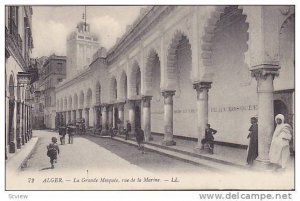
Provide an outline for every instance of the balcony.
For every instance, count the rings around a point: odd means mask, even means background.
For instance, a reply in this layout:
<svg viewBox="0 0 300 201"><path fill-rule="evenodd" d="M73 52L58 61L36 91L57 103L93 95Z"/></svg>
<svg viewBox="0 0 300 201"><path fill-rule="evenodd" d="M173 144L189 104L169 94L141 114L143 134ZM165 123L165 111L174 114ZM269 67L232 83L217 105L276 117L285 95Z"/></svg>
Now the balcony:
<svg viewBox="0 0 300 201"><path fill-rule="evenodd" d="M14 41L17 46L20 50L22 53L22 40L19 34L18 33L18 28L14 21L12 20L10 20L9 23L9 32L13 38Z"/></svg>

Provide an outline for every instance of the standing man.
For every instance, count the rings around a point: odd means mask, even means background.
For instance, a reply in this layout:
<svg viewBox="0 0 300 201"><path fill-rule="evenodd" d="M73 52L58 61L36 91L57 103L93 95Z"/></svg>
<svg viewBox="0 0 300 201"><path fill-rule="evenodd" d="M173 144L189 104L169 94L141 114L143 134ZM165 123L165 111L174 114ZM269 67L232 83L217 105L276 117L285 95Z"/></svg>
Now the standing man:
<svg viewBox="0 0 300 201"><path fill-rule="evenodd" d="M275 118L276 126L271 143L269 154L270 163L273 164L274 170L283 169L285 169L288 161L290 157L289 142L291 141L292 137L292 129L290 125L286 123L284 123L284 117L282 114L278 114Z"/></svg>
<svg viewBox="0 0 300 201"><path fill-rule="evenodd" d="M65 144L65 139L66 131L66 127L64 126L60 126L59 129L59 133L61 145Z"/></svg>
<svg viewBox="0 0 300 201"><path fill-rule="evenodd" d="M253 161L257 158L258 154L258 125L257 123L258 121L256 117L252 117L250 121L251 123L251 127L249 129L250 132L247 138L250 138L248 149L247 162L248 165L253 165Z"/></svg>
<svg viewBox="0 0 300 201"><path fill-rule="evenodd" d="M131 131L131 125L129 121L127 119L126 131L125 136L125 140L128 140L129 136L129 134Z"/></svg>
<svg viewBox="0 0 300 201"><path fill-rule="evenodd" d="M75 128L74 130L75 127L71 124L69 124L68 127L67 131L68 129L68 135L69 139L68 137L68 142L69 144L73 144L73 137L75 133Z"/></svg>

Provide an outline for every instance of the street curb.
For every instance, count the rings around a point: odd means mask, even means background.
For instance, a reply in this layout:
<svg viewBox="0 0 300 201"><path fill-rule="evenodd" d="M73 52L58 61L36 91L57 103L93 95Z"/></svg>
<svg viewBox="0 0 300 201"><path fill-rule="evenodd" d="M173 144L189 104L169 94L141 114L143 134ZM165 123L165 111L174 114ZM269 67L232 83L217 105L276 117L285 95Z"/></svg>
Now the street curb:
<svg viewBox="0 0 300 201"><path fill-rule="evenodd" d="M192 153L186 153L186 151L179 152L179 151L163 147L164 146L160 147L159 145L155 146L157 144L147 143L146 141L145 145L145 149L147 149L159 154L178 160L195 165L196 165L211 171L216 171L220 172L220 170L227 172L222 168L213 166L212 164L205 164L205 162L200 162L196 160L202 160L207 162L208 163L212 163L217 164L221 166L225 166L229 167L229 166L240 169L245 169L249 170L248 168L239 166L235 164L233 165L229 163L223 163L218 160L210 160L205 157L202 157ZM112 138L111 139L124 143L132 145L137 147L137 145L133 139L124 140L125 136L116 136ZM101 138L101 136L90 135L96 137ZM162 150L156 150L158 149L156 148L160 149ZM177 156L176 153L180 155ZM171 153L174 152L174 154Z"/></svg>
<svg viewBox="0 0 300 201"><path fill-rule="evenodd" d="M208 170L213 171L219 171L219 169L213 167L205 164L200 163L180 157L170 154L162 152L158 150L153 147L148 147L152 145L150 145L144 148L147 150L147 149L159 154L178 160L191 164L196 165ZM128 144L132 145L136 147L137 147L137 144L134 143L135 141L131 139L130 139L127 141L122 141L124 140L119 138L122 138L118 136L118 137L111 138L114 140Z"/></svg>
<svg viewBox="0 0 300 201"><path fill-rule="evenodd" d="M228 161L211 157L208 156L203 154L199 154L191 152L185 151L186 150L181 150L170 147L157 144L149 142L145 142L145 144L156 147L162 149L172 151L178 153L184 154L185 155L190 156L201 159L206 160L213 162L220 163L220 164L234 166L235 168L246 169L248 170L250 168L245 167L245 166ZM122 136L115 136L123 139L126 137ZM135 142L135 141L131 139L127 139L133 142ZM158 151L153 148L154 149L150 149L153 150ZM125 141L119 140L123 142ZM157 151L160 153L162 152Z"/></svg>
<svg viewBox="0 0 300 201"><path fill-rule="evenodd" d="M6 172L7 170L12 171L18 171L22 169L32 154L35 149L37 144L39 140L39 138L37 137L32 137L30 141L23 147L23 151L22 149L15 155L6 162ZM22 156L25 152L25 155L24 157ZM27 150L28 149L29 149L31 150ZM27 154L26 151L28 152Z"/></svg>

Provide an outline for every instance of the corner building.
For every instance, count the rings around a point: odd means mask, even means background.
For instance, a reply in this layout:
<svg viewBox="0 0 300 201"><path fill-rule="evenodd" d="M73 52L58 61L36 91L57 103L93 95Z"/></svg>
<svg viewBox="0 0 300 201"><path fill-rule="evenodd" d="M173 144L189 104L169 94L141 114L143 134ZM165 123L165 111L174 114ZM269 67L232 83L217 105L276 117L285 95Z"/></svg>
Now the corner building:
<svg viewBox="0 0 300 201"><path fill-rule="evenodd" d="M208 122L219 132L215 137L216 143L237 146L244 146L248 144L247 138L251 116L257 116L259 123L259 155L257 160L263 163L268 163L268 154L274 128L274 116L278 113L284 114L288 123L294 126L294 66L295 10L293 6L153 6L141 11L140 16L108 52L102 47L94 54L92 62L82 71L76 74L72 79L68 79L57 88L56 104L58 115L66 115L70 120L79 116L85 117L86 121L91 128L100 125L116 125L116 119L120 118L123 122L130 121L133 127L141 126L145 133L145 137L148 142L154 133L160 134L164 136L162 144L167 146L176 145L175 135L190 139L198 139L197 151L205 132L205 126Z"/></svg>
<svg viewBox="0 0 300 201"><path fill-rule="evenodd" d="M33 81L33 77L35 69L35 61L31 59L31 55L33 47L32 28L32 18L33 12L31 6L6 6L5 9L5 110L6 114L5 139L5 158L8 159L13 156L16 152L21 151L27 142L29 142L32 137L32 95L31 86Z"/></svg>

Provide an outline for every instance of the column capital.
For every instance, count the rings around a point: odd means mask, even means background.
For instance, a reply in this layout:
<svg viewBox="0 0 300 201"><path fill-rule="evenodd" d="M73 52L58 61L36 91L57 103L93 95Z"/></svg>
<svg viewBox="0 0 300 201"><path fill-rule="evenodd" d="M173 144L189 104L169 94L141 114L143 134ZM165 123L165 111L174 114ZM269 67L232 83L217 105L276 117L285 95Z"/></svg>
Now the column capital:
<svg viewBox="0 0 300 201"><path fill-rule="evenodd" d="M162 96L165 98L172 96L174 96L176 91L174 90L164 90L166 91L162 91Z"/></svg>
<svg viewBox="0 0 300 201"><path fill-rule="evenodd" d="M252 78L253 77L255 77L256 80L261 79L266 79L268 75L272 75L274 79L274 77L279 75L279 71L280 67L277 65L266 64L262 64L250 68Z"/></svg>
<svg viewBox="0 0 300 201"><path fill-rule="evenodd" d="M153 99L152 98L152 96L147 95L143 95L142 97L142 101L145 101Z"/></svg>
<svg viewBox="0 0 300 201"><path fill-rule="evenodd" d="M212 82L198 82L193 84L193 88L197 90L195 91L200 91L200 92L206 89L207 90L209 90L211 87Z"/></svg>
<svg viewBox="0 0 300 201"><path fill-rule="evenodd" d="M142 97L143 107L148 107L149 108L150 107L150 103L152 98L152 96L144 96Z"/></svg>
<svg viewBox="0 0 300 201"><path fill-rule="evenodd" d="M124 110L124 108L125 102L118 102L116 105L116 106L118 109L119 110Z"/></svg>
<svg viewBox="0 0 300 201"><path fill-rule="evenodd" d="M127 99L128 108L131 109L133 109L135 105L135 100Z"/></svg>

